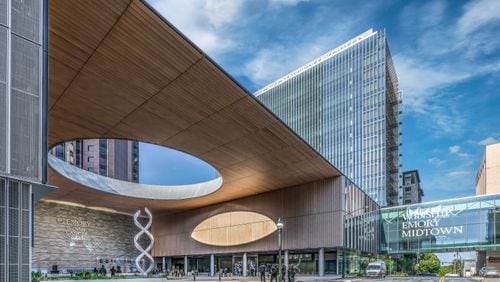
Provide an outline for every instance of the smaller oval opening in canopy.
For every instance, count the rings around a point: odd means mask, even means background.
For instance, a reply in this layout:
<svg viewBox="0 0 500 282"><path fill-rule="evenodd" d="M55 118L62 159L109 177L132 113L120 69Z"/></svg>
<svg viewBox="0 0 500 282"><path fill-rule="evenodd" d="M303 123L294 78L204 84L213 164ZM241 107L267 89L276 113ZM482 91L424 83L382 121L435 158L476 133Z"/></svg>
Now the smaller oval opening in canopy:
<svg viewBox="0 0 500 282"><path fill-rule="evenodd" d="M250 243L261 239L268 236L277 230L275 222L266 216L258 213L242 211L235 211L219 214L211 217L198 224L192 232L191 237L197 241L208 245L221 246L232 246Z"/></svg>

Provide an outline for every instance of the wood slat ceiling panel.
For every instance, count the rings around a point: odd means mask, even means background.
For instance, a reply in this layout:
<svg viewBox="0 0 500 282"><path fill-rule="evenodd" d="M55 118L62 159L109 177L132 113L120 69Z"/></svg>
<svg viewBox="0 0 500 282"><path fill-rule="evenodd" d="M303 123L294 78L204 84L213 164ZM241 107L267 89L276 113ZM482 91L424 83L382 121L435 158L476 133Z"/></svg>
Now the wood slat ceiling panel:
<svg viewBox="0 0 500 282"><path fill-rule="evenodd" d="M130 0L103 1L99 0L90 0L86 1L49 1L49 13L50 17L49 32L49 58L51 66L55 59L74 71L73 76L68 77L68 74L64 73L53 77L58 80L59 88L51 88L51 93L49 99L49 105L52 106L64 89L88 59L113 26L130 3ZM85 19L85 24L82 24L82 19ZM54 83L51 77L49 82Z"/></svg>
<svg viewBox="0 0 500 282"><path fill-rule="evenodd" d="M216 167L224 179L224 186L215 193L201 198L176 201L145 200L113 195L83 187L50 171L50 183L62 187L47 198L79 202L87 205L102 206L132 213L139 207L147 206L156 212L172 212L216 203L338 175L338 171L333 167L228 76L173 29L139 1L133 1L129 6L127 1L92 0L88 9L79 1L70 1L51 1L50 30L55 39L51 41L50 60L51 73L50 98L53 104L49 114L49 141L52 146L59 142L78 138L113 137L134 139L164 145L187 152L204 160ZM72 2L77 6L67 5L55 6L54 2ZM68 26L56 28L55 23ZM109 17L99 22L100 17ZM87 23L87 19L93 19L92 23ZM66 84L71 79L71 86Z"/></svg>
<svg viewBox="0 0 500 282"><path fill-rule="evenodd" d="M50 92L55 94L53 95L49 95L48 108L52 108L55 103L60 95L65 89L70 81L74 78L78 71L57 60L51 58L50 60L49 77Z"/></svg>

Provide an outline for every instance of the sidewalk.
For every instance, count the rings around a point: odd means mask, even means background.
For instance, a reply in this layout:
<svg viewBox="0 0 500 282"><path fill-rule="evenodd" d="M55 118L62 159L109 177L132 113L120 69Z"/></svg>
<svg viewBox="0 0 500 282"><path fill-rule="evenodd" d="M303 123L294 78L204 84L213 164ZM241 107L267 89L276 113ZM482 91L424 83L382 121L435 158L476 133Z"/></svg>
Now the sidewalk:
<svg viewBox="0 0 500 282"><path fill-rule="evenodd" d="M135 278L131 279L95 280L86 280L92 282L153 282L182 281L193 281L192 277L171 277L167 279L165 278ZM295 282L302 282L325 281L339 281L341 278L341 276L326 276L322 277L316 276L295 276ZM220 281L232 281L255 282L260 282L260 279L257 277L236 277L223 277ZM215 281L219 281L219 277L201 276L196 277L196 282L203 282L208 281L212 282ZM60 280L60 282L79 282L82 280L75 280L70 279L66 280ZM266 279L266 282L270 282L270 279Z"/></svg>
<svg viewBox="0 0 500 282"><path fill-rule="evenodd" d="M330 275L321 277L319 276L309 276L295 275L295 282L302 282L325 281L337 281L341 280L341 275ZM221 281L234 281L255 282L260 282L260 279L257 277L245 277L233 276L231 277L222 277ZM196 282L213 281L219 281L218 275L214 277L206 276L196 276ZM168 279L168 281L193 281L192 277L178 278L173 277ZM268 282L271 280L268 278L266 278L266 282Z"/></svg>

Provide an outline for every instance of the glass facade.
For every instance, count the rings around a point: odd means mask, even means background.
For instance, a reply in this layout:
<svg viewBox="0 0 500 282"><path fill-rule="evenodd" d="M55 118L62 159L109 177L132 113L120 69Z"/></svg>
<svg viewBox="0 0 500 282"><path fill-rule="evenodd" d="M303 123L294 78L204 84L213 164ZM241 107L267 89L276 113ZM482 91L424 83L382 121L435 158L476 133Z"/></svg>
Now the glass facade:
<svg viewBox="0 0 500 282"><path fill-rule="evenodd" d="M397 204L399 164L398 143L399 130L398 109L400 103L397 79L384 32L370 30L258 91L254 95L335 166L365 191L382 206Z"/></svg>
<svg viewBox="0 0 500 282"><path fill-rule="evenodd" d="M344 247L348 249L355 250L359 252L372 253L380 253L380 216L378 204L365 193L353 184L350 184L346 189L345 210L346 210L344 218L344 228L345 232L344 237Z"/></svg>
<svg viewBox="0 0 500 282"><path fill-rule="evenodd" d="M383 209L381 211L382 234L381 249L383 253L406 253L429 252L465 251L482 250L500 250L500 194L479 196L427 203Z"/></svg>

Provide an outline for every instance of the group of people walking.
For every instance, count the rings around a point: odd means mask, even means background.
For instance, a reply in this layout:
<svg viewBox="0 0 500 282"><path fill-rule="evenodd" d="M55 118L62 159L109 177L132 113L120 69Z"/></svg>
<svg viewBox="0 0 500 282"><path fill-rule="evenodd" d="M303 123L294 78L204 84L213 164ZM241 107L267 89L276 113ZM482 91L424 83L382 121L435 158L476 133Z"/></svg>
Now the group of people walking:
<svg viewBox="0 0 500 282"><path fill-rule="evenodd" d="M259 266L260 282L266 282L266 278L269 277L269 281L272 282L276 281L277 282L282 282L286 281L290 282L294 282L296 273L300 271L297 265L291 264L287 267L286 265L282 265L281 270L280 269L278 264L262 264ZM281 271L281 281L278 281L278 277L280 272Z"/></svg>
<svg viewBox="0 0 500 282"><path fill-rule="evenodd" d="M248 268L247 269L247 275L254 276L258 275L257 274L257 267L255 261L251 260L248 260L247 263ZM243 263L242 261L239 261L234 264L233 273L233 275L238 276L244 276L244 272Z"/></svg>
<svg viewBox="0 0 500 282"><path fill-rule="evenodd" d="M93 270L94 273L99 274L103 276L106 276L107 274L107 270L103 264L99 270L98 270L96 266ZM122 273L120 265L119 267L118 265L116 269L113 265L110 270L111 276L115 276L118 272L118 274Z"/></svg>

